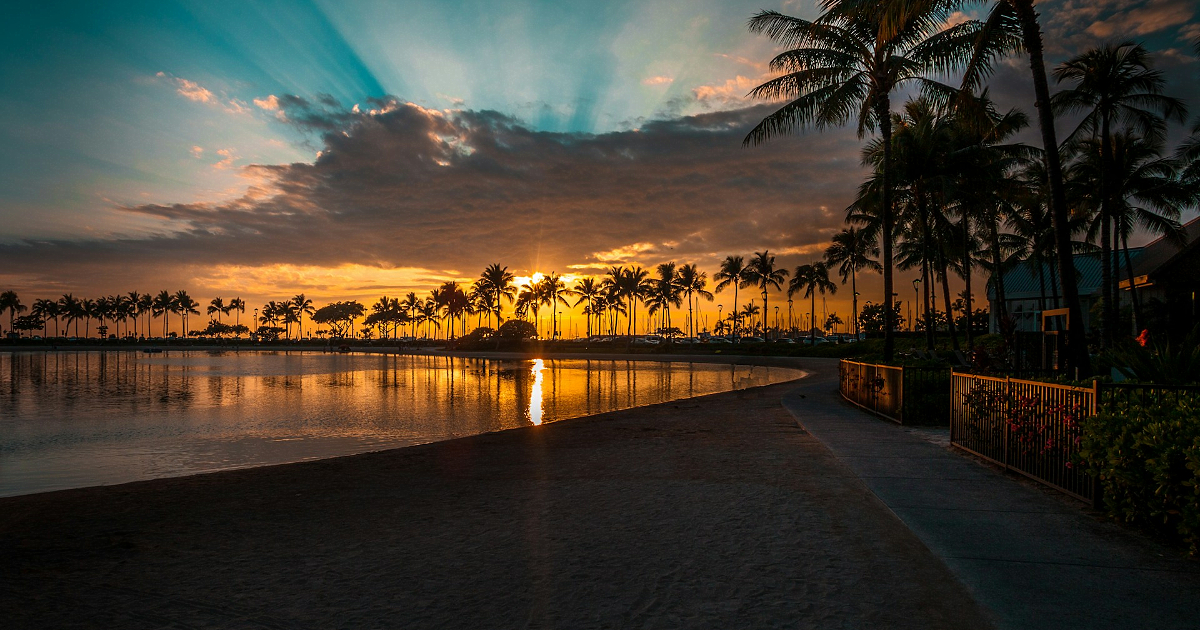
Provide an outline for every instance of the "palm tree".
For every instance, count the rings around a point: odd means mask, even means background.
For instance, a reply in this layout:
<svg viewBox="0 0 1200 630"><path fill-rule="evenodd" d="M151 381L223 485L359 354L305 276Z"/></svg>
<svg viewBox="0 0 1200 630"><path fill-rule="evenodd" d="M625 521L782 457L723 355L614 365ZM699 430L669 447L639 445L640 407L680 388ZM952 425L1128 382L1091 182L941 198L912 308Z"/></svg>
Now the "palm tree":
<svg viewBox="0 0 1200 630"><path fill-rule="evenodd" d="M732 286L734 290L734 307L731 312L733 334L736 338L739 329L737 308L738 294L738 289L749 286L749 282L744 257L729 255L722 263L720 269L713 277L719 282L715 287L716 292L721 292L727 287Z"/></svg>
<svg viewBox="0 0 1200 630"><path fill-rule="evenodd" d="M1042 142L1048 203L1054 229L1055 245L1063 295L1072 322L1083 321L1076 275L1068 271L1074 270L1071 223L1065 188L1062 161L1058 148L1054 111L1045 67L1043 42L1034 0L997 0L983 22L969 21L946 31L943 38L964 37L973 41L973 50L969 56L945 59L940 65L943 70L963 72L962 91L973 95L991 73L991 66L1002 54L1024 51L1028 56ZM1086 375L1090 372L1090 359L1083 327L1072 325L1068 331L1066 366Z"/></svg>
<svg viewBox="0 0 1200 630"><path fill-rule="evenodd" d="M739 314L743 321L748 321L752 322L757 315L761 312L759 307L752 302L749 302L744 305L742 310ZM735 319L734 328L734 332L735 336L738 335L737 328L737 322ZM748 329L750 332L754 329Z"/></svg>
<svg viewBox="0 0 1200 630"><path fill-rule="evenodd" d="M833 236L831 245L826 249L825 258L828 265L838 265L838 272L843 282L849 277L852 287L852 303L853 313L852 317L855 335L859 334L856 276L857 270L868 269L874 271L880 271L882 267L873 257L879 255L879 247L860 229L850 227Z"/></svg>
<svg viewBox="0 0 1200 630"><path fill-rule="evenodd" d="M169 318L166 316L174 311L172 295L168 291L164 290L158 293L152 300L152 313L154 317L163 317L163 338L168 335Z"/></svg>
<svg viewBox="0 0 1200 630"><path fill-rule="evenodd" d="M768 290L772 287L776 290L780 290L783 282L788 276L788 271L783 268L775 268L775 256L769 254L768 249L761 252L756 252L746 267L746 276L749 284L757 285L761 291L763 302L762 314L763 318L763 335L767 336L768 326L767 317L769 312L768 301Z"/></svg>
<svg viewBox="0 0 1200 630"><path fill-rule="evenodd" d="M206 314L211 317L215 313L217 316L217 321L220 322L221 315L228 312L228 308L221 297L216 297L211 300L209 305L206 310Z"/></svg>
<svg viewBox="0 0 1200 630"><path fill-rule="evenodd" d="M550 272L543 277L538 288L539 300L543 304L551 306L552 311L550 339L557 339L560 335L557 321L557 306L561 304L569 307L569 303L564 296L575 295L574 291L566 287L560 276L554 272Z"/></svg>
<svg viewBox="0 0 1200 630"><path fill-rule="evenodd" d="M48 337L48 325L50 317L55 319L56 327L56 338L58 335L58 322L59 310L57 302L47 299L38 299L34 301L31 310L31 314L39 318L43 321L43 336Z"/></svg>
<svg viewBox="0 0 1200 630"><path fill-rule="evenodd" d="M199 314L198 308L199 304L184 290L180 290L172 296L173 311L181 316L181 324L183 329L181 336L185 338L189 336L188 317L191 314Z"/></svg>
<svg viewBox="0 0 1200 630"><path fill-rule="evenodd" d="M810 298L810 327L809 334L811 343L815 336L815 304L815 296L818 291L823 295L827 292L831 294L836 293L837 287L829 278L829 270L825 262L815 262L811 264L796 267L794 275L789 283L788 294L790 296L804 289L804 297Z"/></svg>
<svg viewBox="0 0 1200 630"><path fill-rule="evenodd" d="M313 315L315 311L312 300L306 298L304 294L298 294L292 298L291 303L296 311L296 320L298 331L298 338L302 338L302 319L305 314Z"/></svg>
<svg viewBox="0 0 1200 630"><path fill-rule="evenodd" d="M637 303L645 297L647 292L649 272L637 265L624 269L618 284L619 292L625 301L629 314L627 321L628 325L627 334L631 336L636 333Z"/></svg>
<svg viewBox="0 0 1200 630"><path fill-rule="evenodd" d="M596 302L602 297L602 289L601 284L591 277L587 277L579 280L576 284L573 290L578 299L574 304L575 307L586 301L587 305L585 308L587 336L592 337L592 318L597 315Z"/></svg>
<svg viewBox="0 0 1200 630"><path fill-rule="evenodd" d="M923 91L941 100L948 99L951 89L922 76L928 71L970 55L970 42L960 38L936 37L950 6L946 3L919 3L893 2L882 5L864 0L824 0L825 13L812 22L771 11L762 11L749 20L750 32L767 34L773 41L789 49L773 58L770 69L782 74L752 89L751 96L770 99L792 99L752 129L743 144L755 145L811 127L841 126L856 116L859 137L878 128L883 148L880 208L885 303L890 303L893 291L892 252L893 217L891 170L891 117L890 94L903 85L915 81ZM890 309L884 309L884 361L890 361L894 351L894 317Z"/></svg>
<svg viewBox="0 0 1200 630"><path fill-rule="evenodd" d="M1113 223L1113 250L1122 250L1127 278L1133 278L1132 261L1129 252L1128 239L1135 229L1170 238L1183 247L1186 239L1178 219L1185 208L1195 200L1195 194L1188 185L1177 178L1176 161L1162 156L1164 145L1161 136L1143 137L1123 131L1114 134L1110 140L1108 162L1104 164L1101 142L1093 139L1081 142L1081 160L1072 166L1074 173L1087 190L1100 190L1102 185L1108 206L1107 219ZM1131 282L1130 287L1134 313L1134 330L1140 328L1141 306L1136 289ZM1119 267L1118 256L1112 262L1113 271Z"/></svg>
<svg viewBox="0 0 1200 630"><path fill-rule="evenodd" d="M89 298L84 298L79 301L80 316L85 322L83 338L86 339L90 338L90 320L96 316L96 300Z"/></svg>
<svg viewBox="0 0 1200 630"><path fill-rule="evenodd" d="M1102 338L1108 345L1113 342L1116 307L1112 254L1111 226L1118 199L1113 184L1120 175L1114 172L1113 125L1120 125L1152 140L1163 137L1166 120L1185 121L1186 108L1182 101L1161 94L1166 82L1161 72L1154 70L1148 51L1138 43L1125 42L1118 44L1109 44L1089 50L1061 64L1053 74L1058 83L1073 82L1074 86L1055 94L1051 101L1056 114L1086 113L1079 125L1067 140L1069 145L1099 136L1100 234L1102 270Z"/></svg>
<svg viewBox="0 0 1200 630"><path fill-rule="evenodd" d="M695 264L684 264L678 269L678 284L688 301L688 315L689 337L695 337L695 331L693 309L693 296L706 299L711 302L715 299L713 293L707 290L707 273L700 271Z"/></svg>
<svg viewBox="0 0 1200 630"><path fill-rule="evenodd" d="M502 322L500 301L502 297L507 299L511 305L516 297L517 289L513 285L514 275L508 271L507 267L502 267L497 263L492 263L482 272L478 281L484 289L486 295L490 297L489 322L493 312L495 316L497 329Z"/></svg>
<svg viewBox="0 0 1200 630"><path fill-rule="evenodd" d="M650 293L663 310L664 315L660 328L671 328L670 307L673 305L679 307L682 303L680 296L681 290L675 262L668 262L658 265L656 269L658 276L651 284Z"/></svg>
<svg viewBox="0 0 1200 630"><path fill-rule="evenodd" d="M27 310L26 306L22 305L17 293L15 291L10 290L0 293L0 314L7 310L10 316L10 326L9 331L12 332L16 314Z"/></svg>

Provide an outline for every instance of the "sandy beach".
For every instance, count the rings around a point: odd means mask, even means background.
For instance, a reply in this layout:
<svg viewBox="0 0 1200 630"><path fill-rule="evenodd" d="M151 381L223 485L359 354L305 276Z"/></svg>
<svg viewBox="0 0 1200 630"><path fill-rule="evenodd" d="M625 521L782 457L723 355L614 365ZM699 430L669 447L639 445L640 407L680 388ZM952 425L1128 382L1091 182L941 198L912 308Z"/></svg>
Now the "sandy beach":
<svg viewBox="0 0 1200 630"><path fill-rule="evenodd" d="M988 628L980 610L941 562L782 406L779 399L795 384L782 384L434 444L336 459L2 499L0 503L0 604L7 628L869 628Z"/></svg>

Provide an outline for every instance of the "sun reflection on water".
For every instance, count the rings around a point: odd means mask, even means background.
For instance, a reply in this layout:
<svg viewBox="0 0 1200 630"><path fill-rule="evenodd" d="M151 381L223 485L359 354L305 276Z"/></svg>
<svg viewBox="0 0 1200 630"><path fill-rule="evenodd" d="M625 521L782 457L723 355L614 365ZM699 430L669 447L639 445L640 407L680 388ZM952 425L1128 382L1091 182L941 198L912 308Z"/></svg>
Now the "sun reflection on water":
<svg viewBox="0 0 1200 630"><path fill-rule="evenodd" d="M540 425L543 421L543 399L542 390L544 363L542 359L535 359L532 368L533 380L528 413L531 422L535 425Z"/></svg>

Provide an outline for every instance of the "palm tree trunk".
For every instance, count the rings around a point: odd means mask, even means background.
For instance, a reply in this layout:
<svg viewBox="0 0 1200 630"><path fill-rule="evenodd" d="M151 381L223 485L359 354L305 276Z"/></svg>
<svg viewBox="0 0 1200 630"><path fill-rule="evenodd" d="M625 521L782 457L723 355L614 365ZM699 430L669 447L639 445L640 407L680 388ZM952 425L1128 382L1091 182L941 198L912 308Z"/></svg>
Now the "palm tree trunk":
<svg viewBox="0 0 1200 630"><path fill-rule="evenodd" d="M962 220L963 226L963 273L965 285L964 292L966 349L970 351L974 348L973 327L971 279L970 230L969 218L965 213Z"/></svg>
<svg viewBox="0 0 1200 630"><path fill-rule="evenodd" d="M957 351L961 349L958 340L952 311L953 309L949 284L948 261L944 249L939 242L937 250L938 258L938 262L942 279L945 311L947 320L948 330L952 343L952 348Z"/></svg>
<svg viewBox="0 0 1200 630"><path fill-rule="evenodd" d="M1143 318L1140 300L1135 284L1131 259L1129 252L1128 241L1127 235L1122 235L1122 247L1126 270L1126 274L1130 284L1129 288L1133 309L1133 334L1137 334L1138 329L1143 325Z"/></svg>
<svg viewBox="0 0 1200 630"><path fill-rule="evenodd" d="M885 93L880 97L875 106L875 113L880 126L883 149L882 180L882 199L881 224L884 306L884 338L883 361L888 362L893 360L895 341L894 335L896 325L893 307L894 280L893 275L893 231L894 219L892 206L893 202L891 153L892 129L890 115L890 100Z"/></svg>
<svg viewBox="0 0 1200 630"><path fill-rule="evenodd" d="M1039 297L1039 307L1041 311L1046 311L1046 296L1045 273L1045 264L1039 257L1034 257L1038 267L1039 283L1040 292Z"/></svg>
<svg viewBox="0 0 1200 630"><path fill-rule="evenodd" d="M996 311L995 315L997 323L1008 318L1007 310L1006 295L1003 277L1003 266L996 222L992 221L990 226L989 237L992 254L992 279L996 300Z"/></svg>
<svg viewBox="0 0 1200 630"><path fill-rule="evenodd" d="M857 298L858 293L856 289L856 271L852 264L852 305L853 311L852 316L855 336L857 337L859 333L858 311Z"/></svg>
<svg viewBox="0 0 1200 630"><path fill-rule="evenodd" d="M934 306L932 303L933 296L931 292L931 276L928 261L922 261L922 275L924 315L925 333L927 345L927 349L932 351L935 345Z"/></svg>
<svg viewBox="0 0 1200 630"><path fill-rule="evenodd" d="M812 325L815 318L815 296L816 292L814 289L810 295L810 328L809 332L810 342L810 346L815 346L815 325Z"/></svg>
<svg viewBox="0 0 1200 630"><path fill-rule="evenodd" d="M1037 13L1033 6L1033 0L1010 0L1022 27L1023 42L1028 53L1036 100L1036 104L1046 163L1052 215L1063 293L1069 312L1067 367L1076 369L1080 376L1090 375L1091 366L1084 332L1080 299L1073 261L1067 203L1063 183L1063 177L1044 61L1042 39Z"/></svg>

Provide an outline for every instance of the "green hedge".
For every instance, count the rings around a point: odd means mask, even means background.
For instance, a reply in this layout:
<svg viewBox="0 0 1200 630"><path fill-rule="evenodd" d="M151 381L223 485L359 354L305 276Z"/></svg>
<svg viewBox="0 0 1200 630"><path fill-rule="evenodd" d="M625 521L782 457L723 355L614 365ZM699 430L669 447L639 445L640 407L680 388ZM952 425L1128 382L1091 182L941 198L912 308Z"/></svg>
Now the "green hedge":
<svg viewBox="0 0 1200 630"><path fill-rule="evenodd" d="M1080 455L1090 474L1100 478L1106 511L1115 519L1146 528L1188 545L1193 555L1200 554L1200 406L1193 400L1167 403L1121 402L1084 421L1080 437Z"/></svg>

